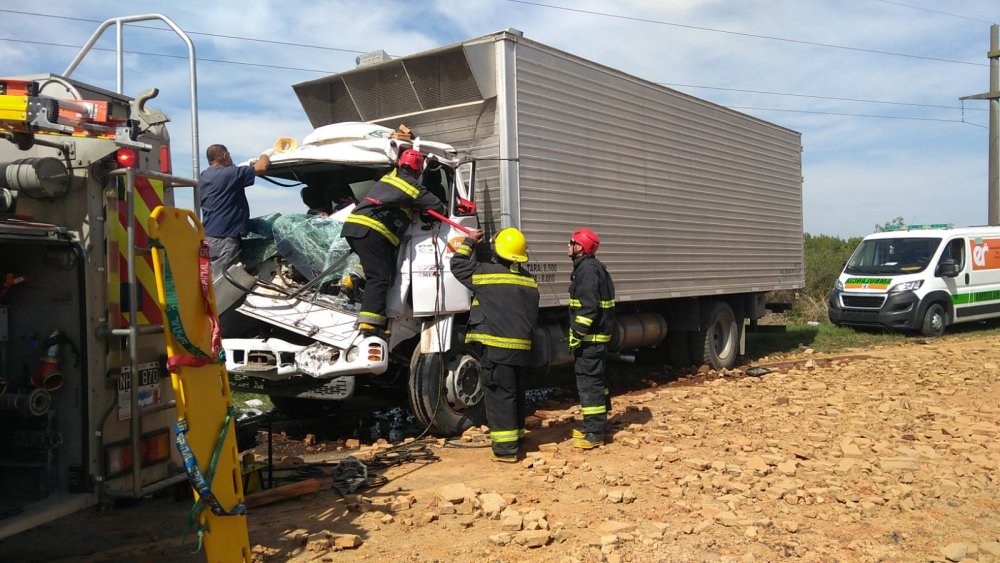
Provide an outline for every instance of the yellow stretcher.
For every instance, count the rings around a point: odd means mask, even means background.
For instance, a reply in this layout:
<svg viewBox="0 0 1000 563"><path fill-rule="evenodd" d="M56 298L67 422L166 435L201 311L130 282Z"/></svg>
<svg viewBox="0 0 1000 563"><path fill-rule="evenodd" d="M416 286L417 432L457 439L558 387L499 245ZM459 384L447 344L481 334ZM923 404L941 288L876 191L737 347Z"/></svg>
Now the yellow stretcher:
<svg viewBox="0 0 1000 563"><path fill-rule="evenodd" d="M159 206L150 215L148 230L152 247L159 305L164 312L166 344L178 414L178 443L195 492L196 504L191 516L198 527L207 560L211 562L251 561L241 473L227 372L219 356L218 324L203 228L195 215L189 210Z"/></svg>

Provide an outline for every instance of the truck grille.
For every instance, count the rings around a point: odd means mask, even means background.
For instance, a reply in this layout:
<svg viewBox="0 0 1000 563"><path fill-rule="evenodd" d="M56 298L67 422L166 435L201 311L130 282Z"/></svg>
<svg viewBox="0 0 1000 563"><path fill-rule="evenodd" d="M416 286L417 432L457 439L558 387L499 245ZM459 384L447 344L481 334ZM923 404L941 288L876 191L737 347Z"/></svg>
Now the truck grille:
<svg viewBox="0 0 1000 563"><path fill-rule="evenodd" d="M881 309L886 299L886 295L869 295L847 294L841 294L841 304L843 308Z"/></svg>

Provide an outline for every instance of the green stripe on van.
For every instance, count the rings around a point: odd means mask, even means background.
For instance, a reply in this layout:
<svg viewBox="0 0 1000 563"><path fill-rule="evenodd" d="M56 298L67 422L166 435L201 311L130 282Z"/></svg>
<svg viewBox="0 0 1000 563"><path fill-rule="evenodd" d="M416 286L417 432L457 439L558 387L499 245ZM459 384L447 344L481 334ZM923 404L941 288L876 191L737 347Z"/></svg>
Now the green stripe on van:
<svg viewBox="0 0 1000 563"><path fill-rule="evenodd" d="M960 294L952 296L953 305L961 305L1000 300L1000 290L993 290L991 291L986 291Z"/></svg>
<svg viewBox="0 0 1000 563"><path fill-rule="evenodd" d="M860 277L853 277L846 280L845 284L859 284L882 285L887 285L892 282L892 278L876 278L868 277L870 278Z"/></svg>

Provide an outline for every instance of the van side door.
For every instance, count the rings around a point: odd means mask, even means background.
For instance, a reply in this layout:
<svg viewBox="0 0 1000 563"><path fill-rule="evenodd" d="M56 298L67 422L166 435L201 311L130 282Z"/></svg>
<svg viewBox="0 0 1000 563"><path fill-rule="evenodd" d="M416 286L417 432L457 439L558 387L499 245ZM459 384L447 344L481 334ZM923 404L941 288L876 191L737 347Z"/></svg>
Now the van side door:
<svg viewBox="0 0 1000 563"><path fill-rule="evenodd" d="M993 238L970 236L962 238L967 242L963 246L967 252L965 267L959 274L957 280L959 292L953 299L955 306L955 317L957 321L975 320L993 318L1000 316L1000 237Z"/></svg>

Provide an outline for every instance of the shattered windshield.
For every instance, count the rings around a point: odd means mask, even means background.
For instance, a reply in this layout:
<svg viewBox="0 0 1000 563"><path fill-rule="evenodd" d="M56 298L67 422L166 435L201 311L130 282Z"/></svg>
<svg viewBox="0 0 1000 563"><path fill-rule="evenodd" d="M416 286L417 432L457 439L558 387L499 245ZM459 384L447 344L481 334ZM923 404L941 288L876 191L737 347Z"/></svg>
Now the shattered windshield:
<svg viewBox="0 0 1000 563"><path fill-rule="evenodd" d="M863 241L850 259L845 269L845 273L853 275L862 274L880 274L884 275L916 273L926 269L941 241L941 238L892 238L890 239L871 239Z"/></svg>

